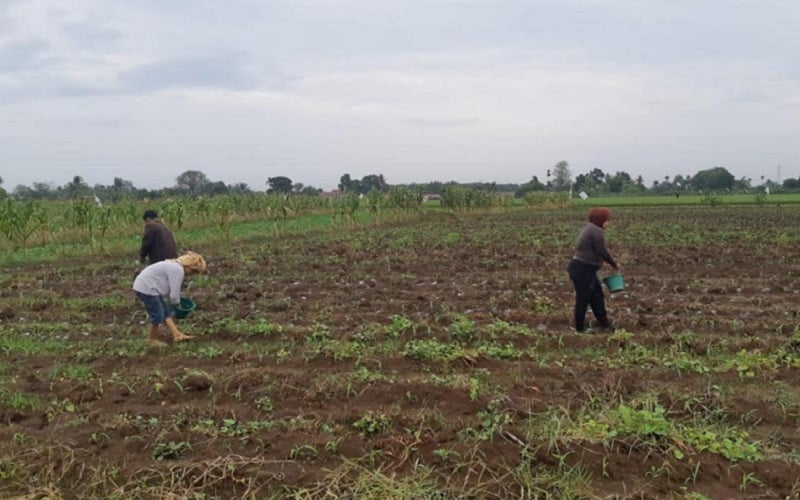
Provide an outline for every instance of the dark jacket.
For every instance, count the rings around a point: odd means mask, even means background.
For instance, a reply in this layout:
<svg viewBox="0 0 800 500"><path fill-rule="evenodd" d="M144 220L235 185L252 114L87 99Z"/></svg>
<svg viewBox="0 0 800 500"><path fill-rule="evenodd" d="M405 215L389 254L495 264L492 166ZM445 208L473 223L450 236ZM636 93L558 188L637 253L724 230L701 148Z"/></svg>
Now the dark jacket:
<svg viewBox="0 0 800 500"><path fill-rule="evenodd" d="M617 264L607 249L605 242L604 230L590 222L583 229L578 237L574 259L584 263L598 268L602 265L603 261L608 262L613 268L617 268Z"/></svg>
<svg viewBox="0 0 800 500"><path fill-rule="evenodd" d="M146 223L140 251L140 259L142 263L147 259L151 264L165 260L177 258L177 246L173 235L170 229L159 220L156 219Z"/></svg>

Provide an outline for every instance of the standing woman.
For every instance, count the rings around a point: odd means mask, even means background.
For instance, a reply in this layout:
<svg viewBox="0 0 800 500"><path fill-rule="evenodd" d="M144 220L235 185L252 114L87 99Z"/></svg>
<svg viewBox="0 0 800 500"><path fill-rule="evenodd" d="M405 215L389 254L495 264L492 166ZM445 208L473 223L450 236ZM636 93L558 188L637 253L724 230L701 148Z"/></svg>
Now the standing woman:
<svg viewBox="0 0 800 500"><path fill-rule="evenodd" d="M604 329L612 329L605 306L604 295L597 272L605 262L618 271L619 266L606 247L604 231L609 225L611 218L611 213L608 208L598 207L590 210L588 216L589 221L584 227L578 237L574 256L568 267L568 273L574 285L576 296L574 311L575 329L579 333L585 331L585 318L588 305L590 306L599 326Z"/></svg>

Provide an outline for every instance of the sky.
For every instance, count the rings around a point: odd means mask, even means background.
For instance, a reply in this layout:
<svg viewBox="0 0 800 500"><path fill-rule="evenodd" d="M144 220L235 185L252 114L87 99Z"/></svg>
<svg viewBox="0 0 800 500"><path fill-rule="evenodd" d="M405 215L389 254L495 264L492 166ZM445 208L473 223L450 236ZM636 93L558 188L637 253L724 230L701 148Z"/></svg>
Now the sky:
<svg viewBox="0 0 800 500"><path fill-rule="evenodd" d="M176 177L186 170L200 170L211 180L265 190L268 177L284 176L307 186L333 190L345 172L356 178L381 173L389 184L438 181L524 183L567 160L573 177L598 167L608 174L623 171L651 182L721 166L738 178L781 180L800 177L800 3L796 0L118 0L0 0L0 173L6 189L43 181L61 187L79 174L89 185L111 184L116 176L148 189L174 186Z"/></svg>

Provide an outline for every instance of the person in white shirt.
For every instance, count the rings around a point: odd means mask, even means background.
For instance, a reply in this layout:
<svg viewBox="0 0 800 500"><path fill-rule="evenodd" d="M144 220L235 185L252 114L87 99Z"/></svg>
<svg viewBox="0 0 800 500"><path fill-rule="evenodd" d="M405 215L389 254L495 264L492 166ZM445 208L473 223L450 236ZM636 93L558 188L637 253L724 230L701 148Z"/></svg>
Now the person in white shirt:
<svg viewBox="0 0 800 500"><path fill-rule="evenodd" d="M148 343L152 346L165 346L164 342L159 341L156 336L159 327L162 323L166 325L172 336L173 342L180 342L194 338L181 332L175 323L173 307L180 305L180 291L185 276L206 271L207 267L205 260L201 255L191 251L174 259L170 259L152 264L144 268L136 277L132 287L136 295L144 304L150 319L150 327L148 337ZM168 299L173 308L165 303L164 298Z"/></svg>

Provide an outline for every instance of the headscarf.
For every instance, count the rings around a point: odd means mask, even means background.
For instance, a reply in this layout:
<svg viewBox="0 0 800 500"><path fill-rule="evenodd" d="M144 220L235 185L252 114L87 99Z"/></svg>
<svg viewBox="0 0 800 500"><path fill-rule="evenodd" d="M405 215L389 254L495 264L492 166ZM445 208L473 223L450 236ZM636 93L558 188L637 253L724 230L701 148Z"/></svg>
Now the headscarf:
<svg viewBox="0 0 800 500"><path fill-rule="evenodd" d="M611 212L608 208L602 207L598 207L590 209L588 216L589 221L595 225L602 228L605 223L611 219Z"/></svg>
<svg viewBox="0 0 800 500"><path fill-rule="evenodd" d="M193 271L198 272L205 272L207 269L206 261L204 259L201 255L195 252L191 251L187 251L184 255L179 256L176 260L178 263L188 268Z"/></svg>

